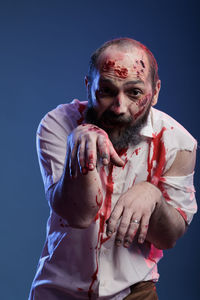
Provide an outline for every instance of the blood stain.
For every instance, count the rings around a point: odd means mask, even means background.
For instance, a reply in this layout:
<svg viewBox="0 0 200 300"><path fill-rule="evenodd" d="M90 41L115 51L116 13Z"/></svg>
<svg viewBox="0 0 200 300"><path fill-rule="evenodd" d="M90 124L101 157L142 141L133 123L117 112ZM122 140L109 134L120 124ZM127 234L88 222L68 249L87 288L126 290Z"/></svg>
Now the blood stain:
<svg viewBox="0 0 200 300"><path fill-rule="evenodd" d="M111 163L109 166L109 170L107 178L106 191L105 199L104 200L103 206L98 214L99 220L99 229L97 242L97 246L95 247L96 251L96 269L93 275L91 276L92 280L88 290L88 296L90 300L92 297L93 290L92 288L94 284L97 279L98 269L99 269L98 260L98 251L101 247L102 244L107 241L110 237L103 238L104 228L106 221L109 217L111 212L111 201L113 190L114 183L112 178L113 166Z"/></svg>
<svg viewBox="0 0 200 300"><path fill-rule="evenodd" d="M159 180L162 174L162 172L164 168L166 160L166 151L164 143L162 140L163 134L166 129L167 128L163 127L159 134L154 134L153 139L153 143L152 148L153 146L153 152L151 160L150 157L151 143L149 143L149 149L148 158L148 162L147 160L148 165L147 169L148 173L147 181L150 182L152 181L153 177L156 177ZM153 165L154 161L156 162L156 165L153 169ZM153 171L153 176L152 178L151 176L151 172Z"/></svg>
<svg viewBox="0 0 200 300"><path fill-rule="evenodd" d="M147 101L148 103L149 97L147 96L139 100L139 105L140 107L146 105Z"/></svg>
<svg viewBox="0 0 200 300"><path fill-rule="evenodd" d="M110 70L111 67L112 69L115 65L115 61L114 61L108 60L110 61L105 62L102 68L103 69L101 70L106 72Z"/></svg>
<svg viewBox="0 0 200 300"><path fill-rule="evenodd" d="M145 109L145 107L142 108L142 109L137 112L134 116L135 120L136 119L142 114Z"/></svg>
<svg viewBox="0 0 200 300"><path fill-rule="evenodd" d="M187 216L185 212L180 208L177 208L177 209L186 222L187 222Z"/></svg>
<svg viewBox="0 0 200 300"><path fill-rule="evenodd" d="M140 62L143 68L145 68L145 64L144 64L143 60L140 60Z"/></svg>
<svg viewBox="0 0 200 300"><path fill-rule="evenodd" d="M128 70L129 69L125 68L118 67L114 69L115 74L119 77L124 79L127 78L128 74Z"/></svg>

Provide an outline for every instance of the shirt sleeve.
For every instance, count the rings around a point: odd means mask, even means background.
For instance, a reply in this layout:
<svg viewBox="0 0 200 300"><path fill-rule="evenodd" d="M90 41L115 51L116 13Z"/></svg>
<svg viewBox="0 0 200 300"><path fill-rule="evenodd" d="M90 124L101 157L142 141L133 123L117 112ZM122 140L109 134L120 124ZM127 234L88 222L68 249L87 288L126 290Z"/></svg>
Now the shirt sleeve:
<svg viewBox="0 0 200 300"><path fill-rule="evenodd" d="M193 181L194 173L193 173L186 176L169 176L161 177L158 186L162 192L163 196L167 202L175 208L176 208L178 212L179 212L186 222L188 224L190 224L192 220L193 216L197 211L197 205L195 195L195 189L193 183Z"/></svg>
<svg viewBox="0 0 200 300"><path fill-rule="evenodd" d="M63 128L57 118L55 118L55 113L48 113L41 122L38 128L36 138L36 144L38 157L40 168L41 173L44 185L45 193L49 188L51 186L59 180L62 175L65 159L66 154L67 132L65 128Z"/></svg>
<svg viewBox="0 0 200 300"><path fill-rule="evenodd" d="M69 103L60 105L55 109L46 114L40 123L37 131L36 140L36 144L38 157L41 173L43 180L45 192L54 184L59 181L63 173L65 162L67 147L67 140L68 136L73 130L76 127L82 122L84 110L88 102L81 102L76 99Z"/></svg>
<svg viewBox="0 0 200 300"><path fill-rule="evenodd" d="M36 139L36 143L37 151L41 174L42 175L45 191L45 192L54 184L59 181L62 175L64 167L67 147L67 138L70 132L74 129L75 125L73 118L73 113L74 105L65 104L59 106L55 109L51 111L44 117L39 125L37 132Z"/></svg>

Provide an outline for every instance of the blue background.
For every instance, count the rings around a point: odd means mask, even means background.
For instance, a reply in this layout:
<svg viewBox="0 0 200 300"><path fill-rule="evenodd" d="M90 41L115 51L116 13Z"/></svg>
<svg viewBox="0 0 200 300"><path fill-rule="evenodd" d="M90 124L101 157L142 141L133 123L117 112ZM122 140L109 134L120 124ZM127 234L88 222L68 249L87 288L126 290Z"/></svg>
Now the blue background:
<svg viewBox="0 0 200 300"><path fill-rule="evenodd" d="M103 1L80 1L74 0L70 2L62 0L52 1L12 1L0 1L0 80L1 176L1 182L0 251L0 298L7 300L20 300L27 299L30 287L45 238L45 228L48 215L48 206L45 200L42 181L38 165L35 147L35 133L38 125L44 114L61 103L70 102L73 98L86 99L84 79L90 54L106 40L121 36L133 37L147 45L153 52L158 62L162 88L157 108L168 113L188 129L195 138L200 139L199 126L199 63L200 51L199 36L200 30L198 1L133 1ZM200 281L200 270L199 255L200 251L199 230L199 214L197 214L186 235L178 241L174 249L165 251L165 258L158 264L161 275L157 290L161 300L186 299L195 300L199 299L198 292ZM199 170L197 161L196 178L197 200L199 197Z"/></svg>

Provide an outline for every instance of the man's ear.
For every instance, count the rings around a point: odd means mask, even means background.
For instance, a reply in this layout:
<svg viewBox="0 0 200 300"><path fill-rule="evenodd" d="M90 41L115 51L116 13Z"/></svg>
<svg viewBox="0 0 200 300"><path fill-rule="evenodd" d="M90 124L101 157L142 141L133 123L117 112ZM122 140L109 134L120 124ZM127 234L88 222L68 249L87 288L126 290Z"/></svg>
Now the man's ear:
<svg viewBox="0 0 200 300"><path fill-rule="evenodd" d="M157 104L159 94L161 87L161 82L159 79L156 84L155 88L153 92L152 104L151 105L153 106Z"/></svg>
<svg viewBox="0 0 200 300"><path fill-rule="evenodd" d="M87 89L88 87L88 76L86 74L85 79L85 85Z"/></svg>
<svg viewBox="0 0 200 300"><path fill-rule="evenodd" d="M85 77L85 84L87 92L87 95L88 99L91 98L91 87L87 74Z"/></svg>

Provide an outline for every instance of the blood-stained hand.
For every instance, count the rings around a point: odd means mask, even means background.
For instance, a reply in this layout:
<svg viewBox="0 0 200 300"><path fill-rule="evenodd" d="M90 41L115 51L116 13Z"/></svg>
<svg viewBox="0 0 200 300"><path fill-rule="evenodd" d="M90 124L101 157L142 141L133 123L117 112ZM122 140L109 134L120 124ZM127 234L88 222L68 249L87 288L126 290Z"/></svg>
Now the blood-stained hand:
<svg viewBox="0 0 200 300"><path fill-rule="evenodd" d="M107 223L107 235L110 236L117 231L116 235L115 242L117 246L124 245L124 247L129 247L137 233L139 243L143 243L145 240L147 235L150 218L155 209L156 205L160 203L162 194L160 190L149 182L142 182L137 184L136 184L120 197L115 206L113 210Z"/></svg>
<svg viewBox="0 0 200 300"><path fill-rule="evenodd" d="M123 160L119 157L114 148L105 131L98 127L92 124L82 124L72 131L70 135L68 136L67 147L68 165L71 177L76 177L78 168L82 174L86 174L91 171L96 167L97 161L97 154L101 158L103 165L108 165L110 161L115 165L121 167L124 165Z"/></svg>

